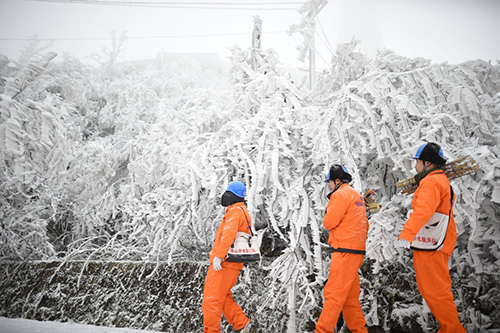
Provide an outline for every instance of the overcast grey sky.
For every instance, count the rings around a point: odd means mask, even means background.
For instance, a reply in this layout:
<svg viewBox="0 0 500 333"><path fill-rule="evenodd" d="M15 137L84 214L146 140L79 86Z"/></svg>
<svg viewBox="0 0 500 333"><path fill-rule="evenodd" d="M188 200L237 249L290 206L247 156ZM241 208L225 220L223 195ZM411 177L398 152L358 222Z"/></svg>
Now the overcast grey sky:
<svg viewBox="0 0 500 333"><path fill-rule="evenodd" d="M186 9L84 4L61 2L18 0L0 0L0 52L16 60L27 41L5 39L25 39L35 35L42 39L56 39L50 50L60 53L64 51L81 58L111 48L111 32L115 31L118 36L125 30L129 39L125 43L125 51L119 61L154 58L159 51L176 52L218 53L222 58L229 55L228 48L235 45L245 48L250 47L254 15L259 15L263 22L262 48L272 48L279 53L281 62L298 64L296 47L302 38L297 33L290 37L286 32L291 25L300 23L300 16L296 9L301 5L273 5L283 10ZM500 60L500 0L330 0L318 17L318 36L316 40L319 54L317 59L318 67L326 67L331 57L331 51L339 43L349 42L354 37L361 41L360 50L373 57L377 49L388 48L406 57L423 57L439 63L446 61L454 63L477 59ZM256 0L234 1L204 0L205 3L238 2L264 2L268 3L301 2L300 0ZM155 0L161 3L173 2L182 3L203 1L167 1Z"/></svg>

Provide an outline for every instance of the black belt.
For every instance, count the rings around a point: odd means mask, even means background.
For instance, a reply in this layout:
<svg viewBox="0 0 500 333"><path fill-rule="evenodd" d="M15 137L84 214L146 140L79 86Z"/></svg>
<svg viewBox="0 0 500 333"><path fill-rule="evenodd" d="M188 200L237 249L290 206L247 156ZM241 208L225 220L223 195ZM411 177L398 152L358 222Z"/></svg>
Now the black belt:
<svg viewBox="0 0 500 333"><path fill-rule="evenodd" d="M365 255L366 253L366 251L364 250L359 250L343 248L334 248L330 247L329 250L331 252L339 252L355 254Z"/></svg>

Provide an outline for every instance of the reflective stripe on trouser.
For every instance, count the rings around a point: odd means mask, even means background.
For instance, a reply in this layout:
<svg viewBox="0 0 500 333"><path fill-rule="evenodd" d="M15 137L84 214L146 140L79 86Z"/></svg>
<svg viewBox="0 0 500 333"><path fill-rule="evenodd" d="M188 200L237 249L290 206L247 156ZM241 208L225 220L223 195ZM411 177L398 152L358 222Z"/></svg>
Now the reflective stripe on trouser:
<svg viewBox="0 0 500 333"><path fill-rule="evenodd" d="M449 273L448 262L449 256L441 251L413 251L413 259L416 276L417 285L420 292L441 327L438 332L442 333L451 332L455 333L460 332L466 332L460 322L457 309L455 305L451 288L451 281Z"/></svg>
<svg viewBox="0 0 500 333"><path fill-rule="evenodd" d="M351 332L355 333L362 332L367 332L365 325L366 323L359 300L360 288L358 271L364 259L364 255L334 252L332 256L328 281L325 286L324 291L324 306L316 326L315 333L333 333L340 313L343 313L344 320Z"/></svg>
<svg viewBox="0 0 500 333"><path fill-rule="evenodd" d="M239 269L224 267L219 271L215 271L210 264L207 274L204 289L203 302L202 307L204 328L203 332L210 333L220 332L221 320L222 313L235 330L243 328L249 321L245 314L232 298L231 288L236 284L240 271Z"/></svg>

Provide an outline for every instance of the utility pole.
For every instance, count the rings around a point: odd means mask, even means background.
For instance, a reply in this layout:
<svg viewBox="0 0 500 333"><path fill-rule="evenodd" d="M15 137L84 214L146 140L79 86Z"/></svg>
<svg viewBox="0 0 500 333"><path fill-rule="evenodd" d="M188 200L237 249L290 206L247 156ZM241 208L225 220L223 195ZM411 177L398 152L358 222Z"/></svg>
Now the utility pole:
<svg viewBox="0 0 500 333"><path fill-rule="evenodd" d="M316 66L315 55L316 51L315 44L315 33L316 23L317 22L314 21L310 22L311 33L309 43L310 43L309 48L309 56L310 80L309 84L311 92L314 89L316 80L316 69L315 71Z"/></svg>
<svg viewBox="0 0 500 333"><path fill-rule="evenodd" d="M315 51L316 53L315 42L316 17L319 13L326 5L328 1L326 0L308 0L299 10L302 16L302 22L299 24L294 26L293 32L299 32L304 36L304 40L302 49L299 60L304 61L305 55L309 54L309 85L311 90L314 90L316 77L315 72L316 63L315 58Z"/></svg>
<svg viewBox="0 0 500 333"><path fill-rule="evenodd" d="M261 39L262 25L262 21L258 15L257 15L253 17L254 19L254 29L252 35L252 68L254 71L257 70L257 54L262 52L261 51Z"/></svg>

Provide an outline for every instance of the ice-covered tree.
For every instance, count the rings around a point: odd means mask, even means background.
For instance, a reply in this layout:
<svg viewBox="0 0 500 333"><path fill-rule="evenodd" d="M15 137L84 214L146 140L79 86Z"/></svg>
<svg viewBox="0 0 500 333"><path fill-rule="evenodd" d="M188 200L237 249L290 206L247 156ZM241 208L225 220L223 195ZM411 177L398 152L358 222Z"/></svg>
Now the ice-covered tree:
<svg viewBox="0 0 500 333"><path fill-rule="evenodd" d="M390 300L384 281L372 277L392 269L411 275L408 256L396 251L393 243L402 227L412 198L397 192L395 183L414 174L409 155L413 147L426 140L439 142L449 160L470 154L481 167L476 174L451 181L458 199L454 211L458 228L458 247L452 257L452 278L462 277L459 294L460 312L470 324L477 318L475 305L467 303L472 291L498 284L499 210L499 165L500 67L480 60L459 64L433 64L424 59L407 59L385 49L372 60L356 50L357 41L338 46L329 71L318 75L314 93L304 86L304 76L280 67L278 54L267 50L258 55L255 71L250 65L249 53L237 47L232 49L232 68L229 80L186 60L158 69L139 70L117 67L116 76L103 69L89 69L67 56L57 63L50 57L34 59L16 73L0 64L4 87L0 97L1 175L2 258L45 259L59 255L68 259L146 260L153 261L205 260L224 210L217 202L230 180L241 179L248 185L247 203L256 231L262 239L263 268L269 272L269 295L278 302L288 302L290 332L304 330L302 318L314 320L327 273L328 255L321 222L327 194L323 180L331 163L342 163L354 174L353 186L358 190L374 189L383 206L381 212L371 217L366 264L363 271L363 304L370 325L381 325L416 309L422 326L432 327L421 304ZM273 307L276 303L263 301L260 312Z"/></svg>

